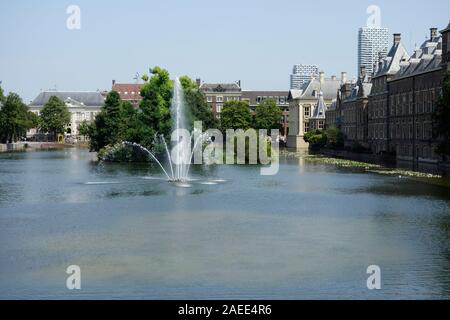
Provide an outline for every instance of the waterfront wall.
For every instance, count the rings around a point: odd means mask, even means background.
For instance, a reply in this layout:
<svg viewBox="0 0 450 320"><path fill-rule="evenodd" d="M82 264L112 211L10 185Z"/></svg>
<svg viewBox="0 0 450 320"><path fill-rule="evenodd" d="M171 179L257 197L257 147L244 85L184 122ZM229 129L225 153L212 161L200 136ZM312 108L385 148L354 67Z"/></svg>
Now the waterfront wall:
<svg viewBox="0 0 450 320"><path fill-rule="evenodd" d="M26 145L22 143L14 143L12 144L0 144L0 152L6 152L17 151L21 151L26 149Z"/></svg>
<svg viewBox="0 0 450 320"><path fill-rule="evenodd" d="M356 161L365 162L375 164L381 164L390 167L394 167L416 171L437 174L443 174L450 177L450 162L441 162L437 163L421 162L406 161L398 159L392 156L386 155L381 156L379 155L368 153L359 153L342 150L333 150L324 148L320 150L320 154L330 157L345 159Z"/></svg>
<svg viewBox="0 0 450 320"><path fill-rule="evenodd" d="M6 152L21 151L39 149L60 149L76 147L75 145L69 144L52 143L44 142L19 142L21 143L5 144L0 144L0 152Z"/></svg>

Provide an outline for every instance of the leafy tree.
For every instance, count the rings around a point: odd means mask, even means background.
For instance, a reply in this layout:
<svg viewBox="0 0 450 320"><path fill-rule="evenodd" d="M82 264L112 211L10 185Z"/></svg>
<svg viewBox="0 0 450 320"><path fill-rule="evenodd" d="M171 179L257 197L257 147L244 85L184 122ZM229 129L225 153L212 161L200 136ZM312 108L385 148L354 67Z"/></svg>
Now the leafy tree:
<svg viewBox="0 0 450 320"><path fill-rule="evenodd" d="M221 115L221 125L223 130L232 129L236 130L239 129L246 130L251 127L252 117L249 107L248 103L244 101L229 101L224 104Z"/></svg>
<svg viewBox="0 0 450 320"><path fill-rule="evenodd" d="M140 108L139 119L142 124L137 132L137 136L139 139L138 143L151 148L153 144L153 138L156 133L169 137L172 125L171 120L170 108L173 84L168 71L159 67L154 67L152 70L152 76L146 84L141 89L141 95L143 99L140 104Z"/></svg>
<svg viewBox="0 0 450 320"><path fill-rule="evenodd" d="M321 130L313 130L306 133L305 133L304 137L304 141L310 144L312 148L322 147L326 145L327 141L327 136L325 132Z"/></svg>
<svg viewBox="0 0 450 320"><path fill-rule="evenodd" d="M443 83L442 94L439 98L437 102L436 109L433 117L434 119L434 125L433 132L434 138L439 138L440 142L438 146L435 151L438 154L442 156L444 160L450 153L450 70L446 76Z"/></svg>
<svg viewBox="0 0 450 320"><path fill-rule="evenodd" d="M145 76L144 74L141 78L144 82L148 82L149 78L149 76L145 74Z"/></svg>
<svg viewBox="0 0 450 320"><path fill-rule="evenodd" d="M267 99L258 105L255 110L255 129L265 129L269 130L274 129L278 129L280 126L280 119L282 115L282 111L277 105L275 99Z"/></svg>
<svg viewBox="0 0 450 320"><path fill-rule="evenodd" d="M93 151L98 151L108 145L116 143L120 140L121 116L121 104L120 95L115 91L111 91L108 95L105 101L105 104L102 108L101 112L97 115L93 124L86 128L85 133L87 130L90 140L90 146Z"/></svg>
<svg viewBox="0 0 450 320"><path fill-rule="evenodd" d="M201 121L203 125L203 130L212 129L218 128L218 122L215 117L210 107L206 101L204 94L199 90L197 83L188 77L185 76L180 78L180 81L183 88L184 96L187 107L188 128L192 129L194 121Z"/></svg>
<svg viewBox="0 0 450 320"><path fill-rule="evenodd" d="M40 122L39 126L41 130L47 132L52 133L55 137L59 134L63 134L66 130L66 126L70 123L71 119L71 115L64 101L60 100L57 96L52 96L42 109L40 115Z"/></svg>
<svg viewBox="0 0 450 320"><path fill-rule="evenodd" d="M23 102L21 98L16 93L10 93L6 98L0 112L0 141L8 143L13 143L25 136L27 131L36 125L36 115L28 110L28 107Z"/></svg>
<svg viewBox="0 0 450 320"><path fill-rule="evenodd" d="M4 95L4 92L1 86L0 87L0 103L4 103L4 102L6 98Z"/></svg>
<svg viewBox="0 0 450 320"><path fill-rule="evenodd" d="M83 121L82 121L78 127L78 133L82 136L89 136L90 132L90 124L85 120Z"/></svg>
<svg viewBox="0 0 450 320"><path fill-rule="evenodd" d="M340 148L344 146L344 136L342 132L334 125L326 129L325 133L327 137L327 144L332 148Z"/></svg>
<svg viewBox="0 0 450 320"><path fill-rule="evenodd" d="M129 102L122 102L120 110L120 138L122 141L139 142L141 139L139 135L142 124L139 119L139 114L137 109Z"/></svg>

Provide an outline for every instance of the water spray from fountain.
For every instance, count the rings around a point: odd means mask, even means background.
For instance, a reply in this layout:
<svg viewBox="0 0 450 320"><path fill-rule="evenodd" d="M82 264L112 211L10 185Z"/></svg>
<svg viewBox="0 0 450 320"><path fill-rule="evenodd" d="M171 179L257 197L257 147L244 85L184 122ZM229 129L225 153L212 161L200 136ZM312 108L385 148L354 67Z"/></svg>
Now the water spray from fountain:
<svg viewBox="0 0 450 320"><path fill-rule="evenodd" d="M187 128L186 124L185 109L185 105L182 86L178 78L176 78L174 82L174 88L171 106L171 113L173 121L173 128L172 142L176 142L171 151L170 151L164 136L163 135L155 136L155 142L164 145L170 168L170 170L166 170L155 154L150 151L146 148L138 144L129 142L123 142L123 145L135 147L148 154L160 167L170 182L178 182L183 183L189 181L189 173L193 156L195 151L202 143L207 135L202 134L194 135L182 135ZM191 151L193 136L197 136L196 137Z"/></svg>

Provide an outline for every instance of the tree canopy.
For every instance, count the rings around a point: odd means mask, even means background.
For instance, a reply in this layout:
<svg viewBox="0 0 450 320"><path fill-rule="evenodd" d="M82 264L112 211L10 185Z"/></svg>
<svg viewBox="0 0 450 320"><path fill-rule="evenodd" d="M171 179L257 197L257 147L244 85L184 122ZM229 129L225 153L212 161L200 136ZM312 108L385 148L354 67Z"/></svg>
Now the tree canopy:
<svg viewBox="0 0 450 320"><path fill-rule="evenodd" d="M250 128L252 124L252 116L249 108L249 104L244 101L229 101L225 103L221 113L221 125L223 130L232 129L236 130L239 129L246 130Z"/></svg>
<svg viewBox="0 0 450 320"><path fill-rule="evenodd" d="M194 121L201 121L203 125L203 130L218 128L218 122L214 116L210 106L209 106L203 93L199 89L197 83L188 77L184 76L179 79L183 88L184 96L187 107L187 113L188 127L192 130Z"/></svg>
<svg viewBox="0 0 450 320"><path fill-rule="evenodd" d="M256 107L255 112L255 129L264 129L268 130L275 129L279 129L280 125L280 119L282 115L282 111L277 105L275 99L267 99L262 102Z"/></svg>
<svg viewBox="0 0 450 320"><path fill-rule="evenodd" d="M27 106L23 102L19 95L11 92L4 100L2 108L0 110L0 142L13 143L26 136L26 131L37 125L37 116L33 113L29 111Z"/></svg>
<svg viewBox="0 0 450 320"><path fill-rule="evenodd" d="M4 92L1 86L0 87L0 103L3 103L5 101L6 97L4 96Z"/></svg>
<svg viewBox="0 0 450 320"><path fill-rule="evenodd" d="M52 133L55 137L59 134L63 134L66 130L66 126L70 124L71 120L71 114L68 109L64 101L60 100L57 96L52 96L49 100L43 107L40 114L39 128L43 131L50 133Z"/></svg>

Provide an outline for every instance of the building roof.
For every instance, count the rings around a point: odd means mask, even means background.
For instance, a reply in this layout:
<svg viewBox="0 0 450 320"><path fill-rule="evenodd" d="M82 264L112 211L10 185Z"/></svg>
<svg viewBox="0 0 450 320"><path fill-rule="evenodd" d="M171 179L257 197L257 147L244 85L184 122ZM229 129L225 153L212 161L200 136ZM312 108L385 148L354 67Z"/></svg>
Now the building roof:
<svg viewBox="0 0 450 320"><path fill-rule="evenodd" d="M422 73L433 71L441 68L442 56L442 36L433 36L424 42L421 46L416 48L410 58L406 61L401 62L400 66L400 70L396 73L395 79L407 77Z"/></svg>
<svg viewBox="0 0 450 320"><path fill-rule="evenodd" d="M86 92L64 91L43 91L33 100L30 106L43 106L49 101L50 97L55 96L64 101L70 100L75 101L87 106L104 106L104 98L100 92Z"/></svg>
<svg viewBox="0 0 450 320"><path fill-rule="evenodd" d="M238 93L242 91L241 88L238 83L204 83L202 84L201 84L199 89L203 92L208 93L216 92L217 93L223 92L223 93L227 92L228 93Z"/></svg>
<svg viewBox="0 0 450 320"><path fill-rule="evenodd" d="M114 83L112 87L112 90L118 92L122 100L142 100L140 93L143 84L126 84Z"/></svg>
<svg viewBox="0 0 450 320"><path fill-rule="evenodd" d="M337 92L341 85L341 81L337 79L326 79L321 83L319 79L314 78L309 81L299 90L291 90L289 94L289 99L312 99L317 98L321 91L325 100L332 100L336 98Z"/></svg>
<svg viewBox="0 0 450 320"><path fill-rule="evenodd" d="M398 42L393 45L388 54L386 58L382 59L379 64L377 72L375 73L375 77L387 75L394 75L400 70L402 62L408 61L410 57L401 42Z"/></svg>
<svg viewBox="0 0 450 320"><path fill-rule="evenodd" d="M444 29L440 31L440 33L444 33L445 32L450 31L450 21L448 25L445 29Z"/></svg>
<svg viewBox="0 0 450 320"><path fill-rule="evenodd" d="M327 108L324 102L324 96L322 92L320 92L319 95L318 101L315 108L312 116L311 119L325 119L325 114L327 110Z"/></svg>

